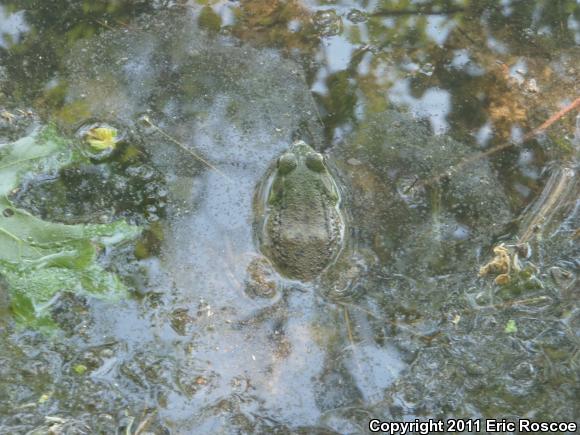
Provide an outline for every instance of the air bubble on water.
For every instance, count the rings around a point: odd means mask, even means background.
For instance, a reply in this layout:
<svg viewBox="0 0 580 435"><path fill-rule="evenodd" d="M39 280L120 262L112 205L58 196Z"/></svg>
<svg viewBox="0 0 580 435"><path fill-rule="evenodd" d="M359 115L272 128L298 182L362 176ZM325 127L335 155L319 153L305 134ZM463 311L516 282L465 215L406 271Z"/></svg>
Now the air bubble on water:
<svg viewBox="0 0 580 435"><path fill-rule="evenodd" d="M313 19L316 30L321 36L334 36L339 34L342 30L342 20L333 9L327 10L319 11L315 13Z"/></svg>
<svg viewBox="0 0 580 435"><path fill-rule="evenodd" d="M368 19L367 14L357 9L353 9L348 13L347 18L348 20L356 24L366 22Z"/></svg>
<svg viewBox="0 0 580 435"><path fill-rule="evenodd" d="M430 63L424 63L419 70L419 72L427 76L431 76L433 74L435 67Z"/></svg>

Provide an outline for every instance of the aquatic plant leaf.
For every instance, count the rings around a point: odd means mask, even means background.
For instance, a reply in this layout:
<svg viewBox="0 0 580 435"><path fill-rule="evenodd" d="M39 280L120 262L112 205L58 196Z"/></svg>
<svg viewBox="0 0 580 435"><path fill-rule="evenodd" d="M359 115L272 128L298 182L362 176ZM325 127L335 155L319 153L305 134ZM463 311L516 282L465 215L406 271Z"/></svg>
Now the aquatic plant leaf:
<svg viewBox="0 0 580 435"><path fill-rule="evenodd" d="M81 364L77 364L73 366L73 370L77 375L81 375L81 376L85 374L88 368L85 365Z"/></svg>
<svg viewBox="0 0 580 435"><path fill-rule="evenodd" d="M32 215L26 211L15 207L8 198L10 191L16 187L24 174L31 172L50 172L72 161L75 157L66 145L66 141L51 127L37 130L29 136L13 143L0 146L0 247L0 272L10 292L11 308L16 318L24 323L36 326L49 325L50 321L44 317L45 309L49 306L56 295L62 291L91 294L99 297L116 298L125 295L127 290L116 275L103 269L96 259L99 250L133 239L140 233L140 229L121 221L105 224L69 225L46 221Z"/></svg>
<svg viewBox="0 0 580 435"><path fill-rule="evenodd" d="M117 130L113 128L109 127L96 127L91 129L87 132L85 137L90 146L95 149L101 151L109 149L115 149L117 142Z"/></svg>
<svg viewBox="0 0 580 435"><path fill-rule="evenodd" d="M516 324L516 323L513 319L509 319L507 323L504 331L507 333L514 333L518 331Z"/></svg>

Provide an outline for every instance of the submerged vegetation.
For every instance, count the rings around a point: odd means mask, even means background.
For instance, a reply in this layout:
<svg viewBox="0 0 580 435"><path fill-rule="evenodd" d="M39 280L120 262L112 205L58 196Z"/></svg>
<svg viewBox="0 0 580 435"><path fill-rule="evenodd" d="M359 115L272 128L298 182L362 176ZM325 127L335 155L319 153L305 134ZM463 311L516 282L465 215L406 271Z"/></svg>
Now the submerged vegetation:
<svg viewBox="0 0 580 435"><path fill-rule="evenodd" d="M24 179L40 174L50 177L64 166L72 164L81 158L68 141L59 135L53 126L43 129L37 128L28 136L0 147L0 207L2 211L0 218L0 237L2 248L0 255L0 272L9 291L12 311L19 320L27 324L47 325L51 322L46 315L48 307L61 292L85 293L104 298L118 298L125 295L127 290L115 274L107 271L97 261L98 251L134 239L140 232L139 228L120 221L103 224L86 224L70 225L46 221L32 215L12 202L8 197L15 193Z"/></svg>

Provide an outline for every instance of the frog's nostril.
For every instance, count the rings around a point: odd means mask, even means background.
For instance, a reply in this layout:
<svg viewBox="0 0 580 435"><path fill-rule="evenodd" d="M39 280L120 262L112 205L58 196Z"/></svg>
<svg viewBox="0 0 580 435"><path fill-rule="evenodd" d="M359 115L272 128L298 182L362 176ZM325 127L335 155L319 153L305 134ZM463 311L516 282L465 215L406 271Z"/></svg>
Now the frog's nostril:
<svg viewBox="0 0 580 435"><path fill-rule="evenodd" d="M292 150L295 152L303 152L312 151L312 147L302 140L297 140L299 141L294 142L292 146Z"/></svg>

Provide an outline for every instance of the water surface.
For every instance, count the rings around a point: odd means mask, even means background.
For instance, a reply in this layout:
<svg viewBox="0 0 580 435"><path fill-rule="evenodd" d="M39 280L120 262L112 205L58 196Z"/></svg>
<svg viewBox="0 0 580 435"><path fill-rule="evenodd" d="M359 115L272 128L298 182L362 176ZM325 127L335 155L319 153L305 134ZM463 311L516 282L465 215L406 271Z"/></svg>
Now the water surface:
<svg viewBox="0 0 580 435"><path fill-rule="evenodd" d="M494 418L578 421L579 350L578 271L578 182L560 175L567 169L576 175L579 132L573 110L540 135L529 132L578 97L580 9L575 1L442 2L338 1L269 2L248 0L233 2L111 2L105 6L73 1L53 6L15 1L0 1L0 70L2 110L30 109L71 136L82 125L100 120L120 127L143 157L136 166L117 161L127 180L139 180L138 189L117 189L107 203L108 217L125 216L148 228L137 246L105 258L133 290L131 299L113 304L64 292L51 309L60 330L51 336L15 323L8 309L1 311L0 429L8 433L44 433L50 429L76 433L365 433L371 418L397 421L434 418ZM320 280L308 283L289 280L268 269L256 243L254 193L274 160L299 136L324 153L335 168L348 225L346 246L338 260ZM58 190L45 179L33 181L21 193L20 204L50 220L92 221L95 215L77 202L95 202L100 180L114 175L98 175L85 188L73 177L59 181ZM478 277L478 269L492 259L494 245L519 241L542 208L539 200L561 191L555 210L530 238L532 278L506 286L495 284L493 276ZM77 192L84 189L68 206L55 192ZM0 307L11 303L2 286ZM209 161L213 170L193 156L192 152ZM568 189L554 189L564 178Z"/></svg>

